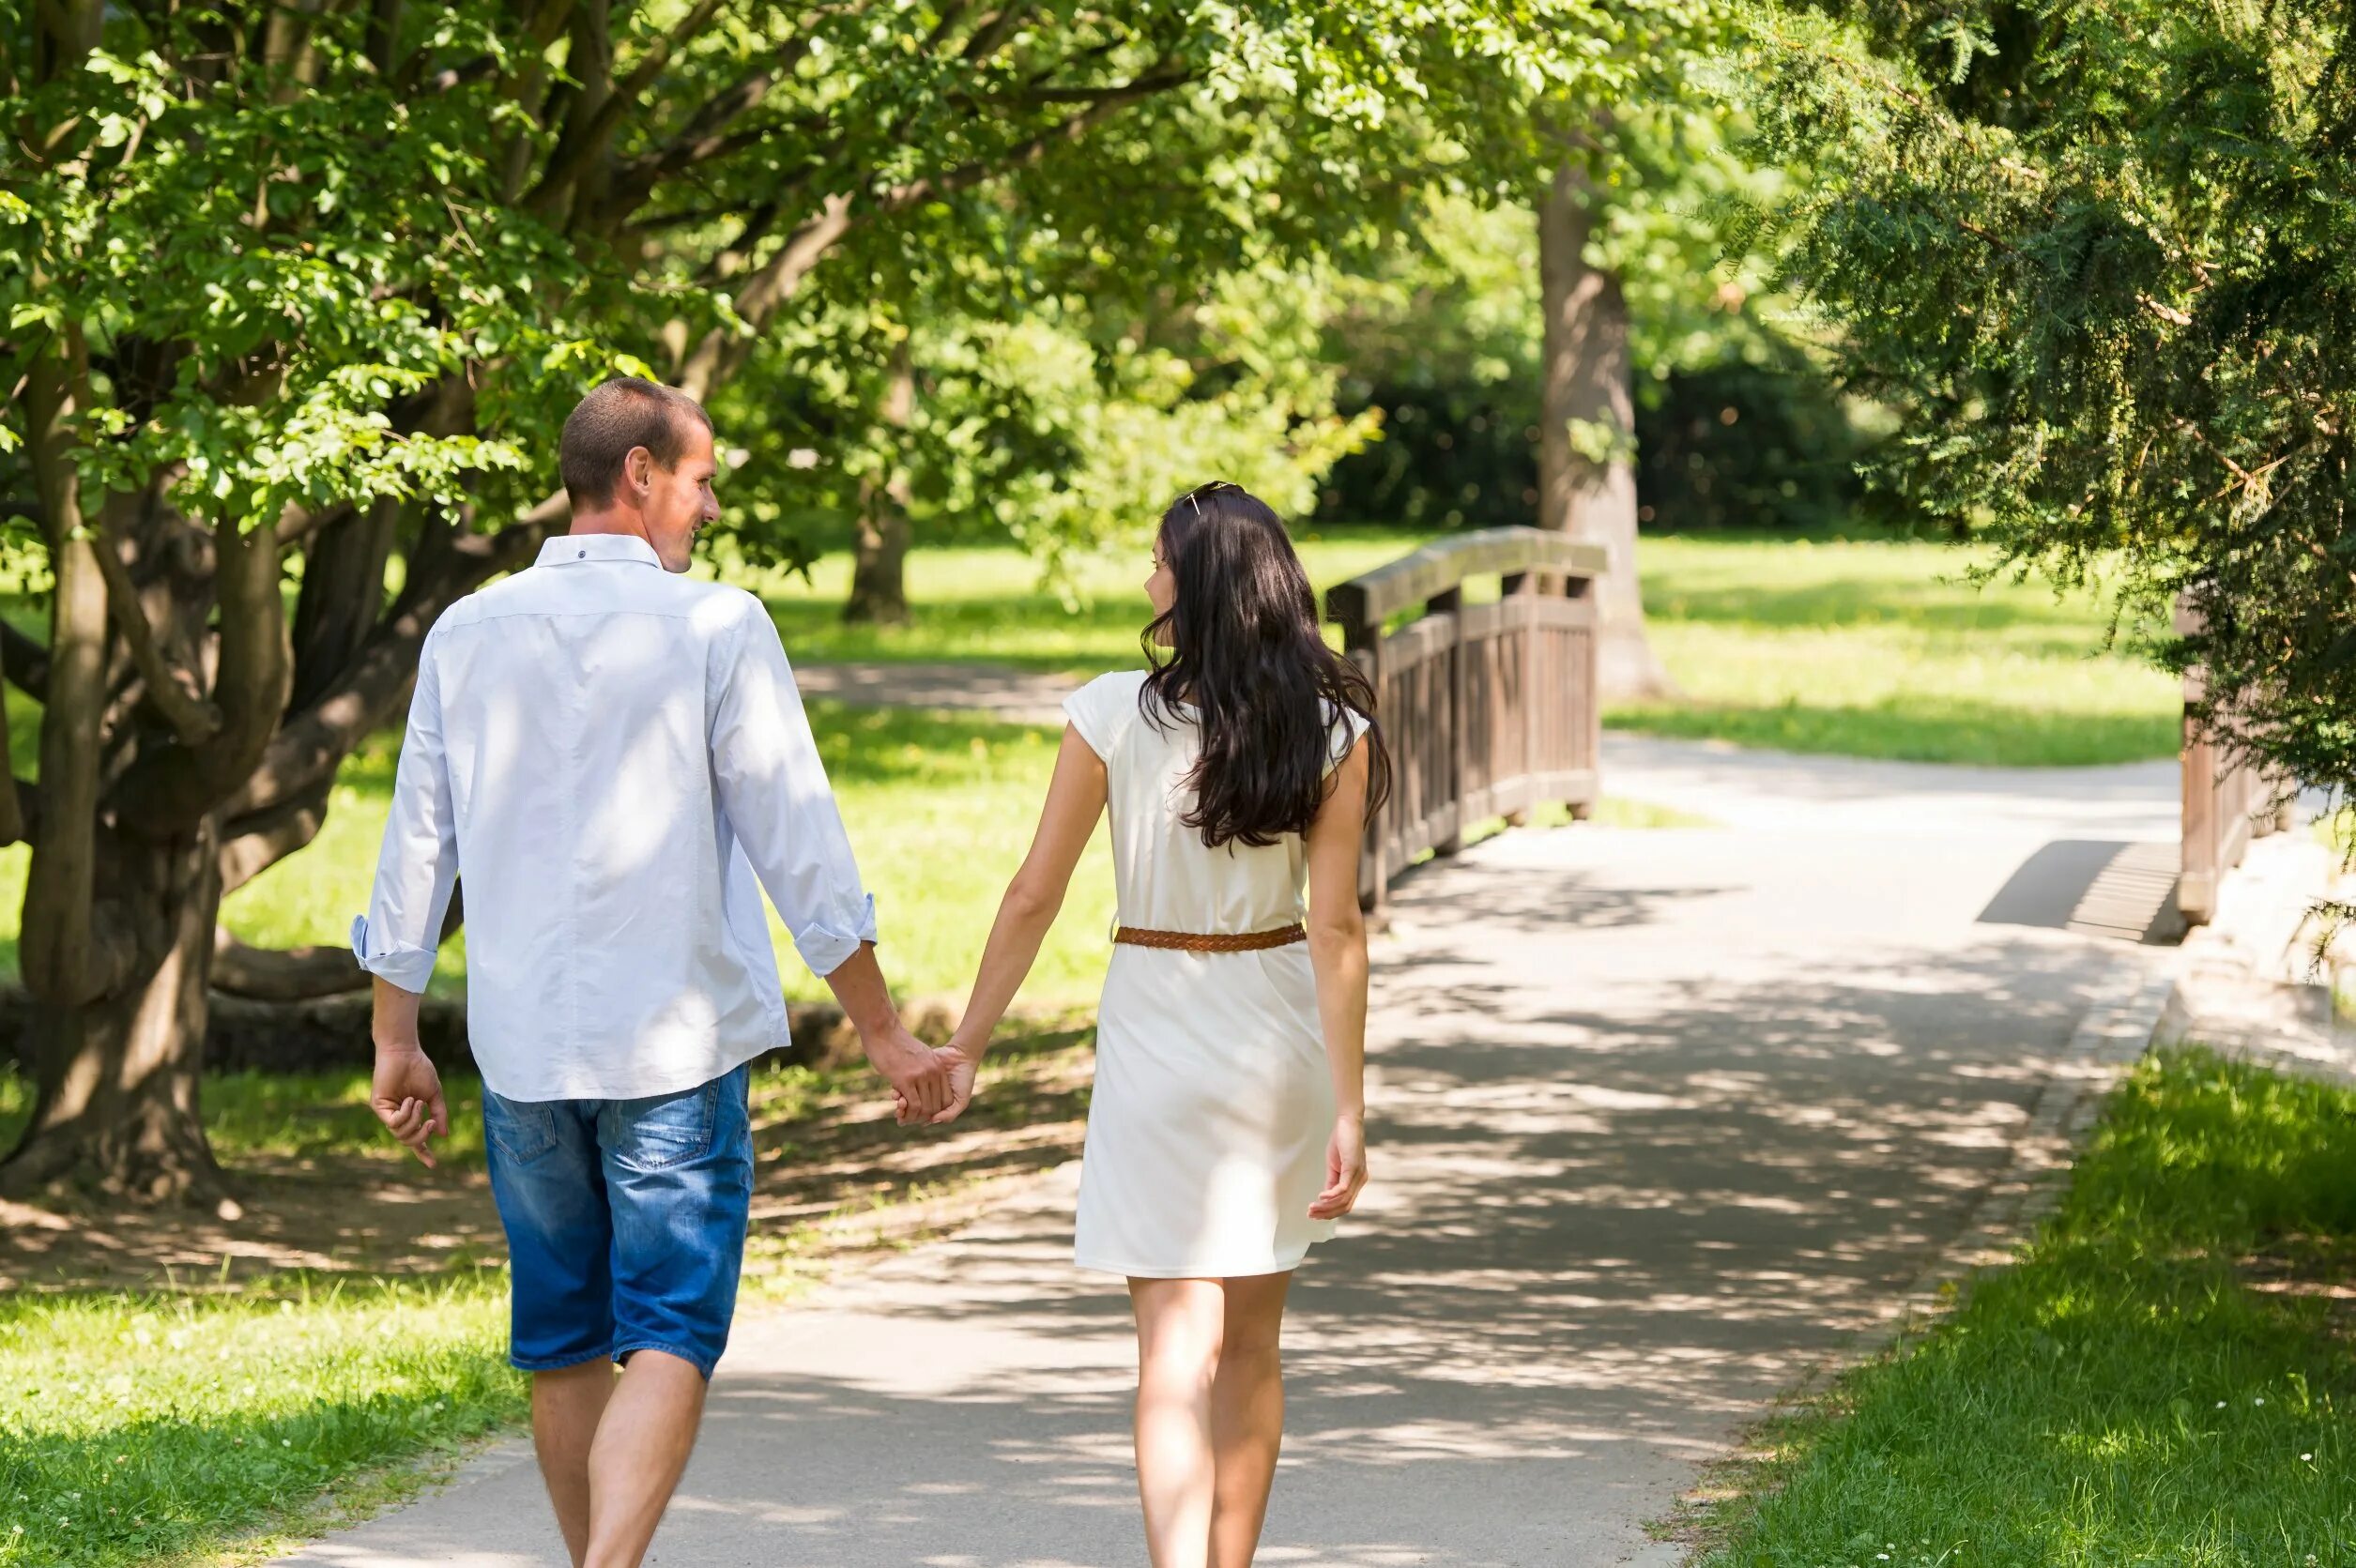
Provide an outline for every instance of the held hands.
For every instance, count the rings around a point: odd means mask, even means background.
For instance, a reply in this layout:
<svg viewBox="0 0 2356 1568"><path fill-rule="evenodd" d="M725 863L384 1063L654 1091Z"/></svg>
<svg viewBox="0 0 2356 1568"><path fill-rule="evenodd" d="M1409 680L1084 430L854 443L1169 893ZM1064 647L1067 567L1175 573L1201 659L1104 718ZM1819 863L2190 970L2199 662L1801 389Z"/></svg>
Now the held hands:
<svg viewBox="0 0 2356 1568"><path fill-rule="evenodd" d="M1350 1212L1368 1180L1363 1118L1346 1114L1338 1117L1327 1149L1327 1183L1308 1208L1311 1219L1335 1220Z"/></svg>
<svg viewBox="0 0 2356 1568"><path fill-rule="evenodd" d="M371 1097L372 1109L391 1134L430 1169L437 1164L428 1146L431 1136L448 1134L450 1122L436 1070L417 1044L380 1045L376 1053Z"/></svg>
<svg viewBox="0 0 2356 1568"><path fill-rule="evenodd" d="M938 1126L955 1120L971 1103L984 1045L968 1042L961 1034L931 1054L947 1073L951 1099L944 1108L927 1118L920 1114L906 1096L895 1092L895 1110L900 1125L922 1123Z"/></svg>
<svg viewBox="0 0 2356 1568"><path fill-rule="evenodd" d="M889 1028L864 1041L869 1062L893 1087L896 1118L901 1125L949 1119L963 1108L964 1100L953 1088L952 1064L943 1058L947 1054L926 1046L895 1019ZM967 1076L965 1093L971 1094L971 1076Z"/></svg>

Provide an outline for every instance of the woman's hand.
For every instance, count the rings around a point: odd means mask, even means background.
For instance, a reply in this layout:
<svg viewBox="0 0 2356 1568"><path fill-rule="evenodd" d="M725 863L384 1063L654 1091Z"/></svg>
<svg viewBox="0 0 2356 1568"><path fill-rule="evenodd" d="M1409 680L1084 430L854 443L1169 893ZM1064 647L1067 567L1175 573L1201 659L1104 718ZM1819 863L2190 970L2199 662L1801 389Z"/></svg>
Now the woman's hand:
<svg viewBox="0 0 2356 1568"><path fill-rule="evenodd" d="M979 1063L987 1048L987 1039L974 1040L960 1031L945 1045L931 1052L937 1065L947 1073L949 1094L948 1106L928 1119L916 1113L904 1096L895 1095L895 1117L902 1126L923 1123L937 1126L955 1120L970 1104L973 1092Z"/></svg>
<svg viewBox="0 0 2356 1568"><path fill-rule="evenodd" d="M1308 1208L1311 1219L1333 1220L1351 1212L1368 1179L1363 1122L1360 1117L1345 1114L1338 1117L1326 1149L1327 1183Z"/></svg>

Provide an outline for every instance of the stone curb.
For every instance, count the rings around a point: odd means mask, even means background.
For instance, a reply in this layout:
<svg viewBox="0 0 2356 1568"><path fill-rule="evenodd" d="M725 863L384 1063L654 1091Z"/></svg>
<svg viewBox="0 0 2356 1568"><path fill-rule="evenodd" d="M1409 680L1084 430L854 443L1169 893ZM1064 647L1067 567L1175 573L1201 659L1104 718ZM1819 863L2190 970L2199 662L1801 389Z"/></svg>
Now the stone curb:
<svg viewBox="0 0 2356 1568"><path fill-rule="evenodd" d="M1788 1406L1816 1397L1843 1371L1862 1364L1926 1328L1957 1304L1973 1275L2009 1262L2057 1206L2077 1150L2096 1121L2107 1094L2151 1045L2178 985L2172 965L2151 967L2129 961L2102 987L2063 1050L2013 1144L2011 1163L1978 1200L1962 1228L1876 1322L1858 1332L1809 1371L1778 1403Z"/></svg>

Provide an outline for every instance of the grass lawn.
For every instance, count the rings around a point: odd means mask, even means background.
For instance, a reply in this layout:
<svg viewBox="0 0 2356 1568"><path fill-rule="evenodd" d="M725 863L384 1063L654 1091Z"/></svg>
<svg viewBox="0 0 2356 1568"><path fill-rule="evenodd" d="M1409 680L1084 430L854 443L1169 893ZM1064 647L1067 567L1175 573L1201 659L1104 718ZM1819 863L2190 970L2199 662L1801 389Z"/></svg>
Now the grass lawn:
<svg viewBox="0 0 2356 1568"><path fill-rule="evenodd" d="M2125 647L2103 649L2108 610L2095 594L2058 596L2041 583L1974 586L1961 578L1975 557L1953 546L1931 542L1723 536L1648 536L1640 547L1650 632L1685 701L1614 708L1608 723L1660 734L1847 755L2012 766L2099 764L2174 755L2180 701L2175 682ZM780 574L758 582L796 658L810 660L973 660L1076 675L1138 663L1143 560L1097 562L1079 574L1086 605L1075 615L1037 587L1029 563L1009 549L957 547L918 552L910 560L910 592L918 618L906 629L844 628L834 617L849 578L847 556L825 556L807 582ZM1430 536L1393 531L1331 528L1304 540L1303 556L1321 588L1401 555Z"/></svg>
<svg viewBox="0 0 2356 1568"><path fill-rule="evenodd" d="M819 558L806 578L783 572L735 577L760 594L773 611L790 657L802 661L975 661L1077 677L1143 665L1139 637L1148 615L1142 585L1150 570L1150 553L1142 542L1131 556L1086 560L1076 572L1079 601L1074 610L1039 586L1036 567L1020 552L1006 547L956 546L917 550L909 556L907 586L914 616L907 627L846 627L838 616L850 581L849 558L839 552ZM1362 527L1310 530L1299 541L1303 561L1319 591L1413 551L1429 534Z"/></svg>
<svg viewBox="0 0 2356 1568"><path fill-rule="evenodd" d="M363 1072L306 1075L210 1075L204 1089L209 1135L249 1212L242 1225L218 1225L191 1211L92 1209L50 1216L12 1208L0 1236L0 1568L109 1568L213 1558L223 1545L283 1542L414 1491L421 1472L401 1462L444 1453L522 1417L526 1380L506 1367L507 1280L483 1174L477 1080L449 1081L456 1136L430 1173L388 1144L367 1108ZM758 1072L752 1082L757 1173L744 1305L751 1309L796 1291L842 1256L920 1237L972 1212L991 1178L1040 1170L1076 1155L1087 1098L1085 1031L1045 1027L1009 1043L987 1063L973 1109L953 1128L916 1134L896 1129L870 1073L791 1069ZM0 1072L0 1144L10 1140L29 1108L23 1081ZM330 1254L349 1266L335 1273L273 1271L274 1258ZM161 1265L222 1249L221 1268ZM161 1288L122 1286L141 1271Z"/></svg>
<svg viewBox="0 0 2356 1568"><path fill-rule="evenodd" d="M319 1283L300 1279L217 1297L175 1293L0 1297L0 1563L11 1568L110 1568L175 1560L268 1520L291 1529L328 1512L324 1489L359 1476L344 1500L354 1505L400 1495L406 1485L372 1469L461 1443L521 1416L525 1386L499 1357L507 1316L504 1271L479 1270L428 1281Z"/></svg>
<svg viewBox="0 0 2356 1568"><path fill-rule="evenodd" d="M1756 1506L1740 1503L1704 1568L1942 1568L1977 1563L2060 1567L2296 1568L2356 1561L2356 1314L2345 1286L2356 1256L2356 1092L2286 1078L2189 1050L2145 1061L2115 1097L2058 1209L2017 1263L1976 1284L1958 1311L1904 1354L1853 1373L1825 1404L1769 1437L1775 1453L1755 1476Z"/></svg>
<svg viewBox="0 0 2356 1568"><path fill-rule="evenodd" d="M1914 541L1821 541L1673 536L1645 539L1639 552L1653 644L1687 700L1613 709L1608 723L1670 736L1726 739L1745 745L1882 758L2011 766L2088 765L2174 756L2181 701L2174 679L2122 647L2102 650L2108 612L2092 595L2058 596L2042 584L1974 586L1959 578L1972 558L1953 546Z"/></svg>

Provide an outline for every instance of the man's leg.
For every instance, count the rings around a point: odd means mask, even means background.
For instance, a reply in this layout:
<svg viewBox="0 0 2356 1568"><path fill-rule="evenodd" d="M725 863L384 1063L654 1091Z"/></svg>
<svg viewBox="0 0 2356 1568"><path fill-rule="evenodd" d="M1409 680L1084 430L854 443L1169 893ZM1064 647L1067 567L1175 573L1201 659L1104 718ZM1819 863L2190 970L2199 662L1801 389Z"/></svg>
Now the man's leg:
<svg viewBox="0 0 2356 1568"><path fill-rule="evenodd" d="M594 1102L512 1102L486 1091L484 1114L491 1186L509 1242L513 1294L512 1362L533 1375L534 1442L549 1497L574 1568L584 1561L589 1532L589 1454L614 1381L610 1268L613 1228L596 1136Z"/></svg>
<svg viewBox="0 0 2356 1568"><path fill-rule="evenodd" d="M711 1371L725 1347L732 1317L749 1210L753 1161L746 1097L748 1073L742 1068L684 1094L608 1104L597 1128L614 1225L615 1355L626 1363L590 1453L590 1538L584 1568L637 1568L692 1453Z"/></svg>
<svg viewBox="0 0 2356 1568"><path fill-rule="evenodd" d="M588 1462L590 1545L581 1568L637 1568L682 1473L696 1440L708 1386L700 1370L689 1362L656 1349L635 1351L615 1388Z"/></svg>
<svg viewBox="0 0 2356 1568"><path fill-rule="evenodd" d="M616 1386L612 1362L602 1357L569 1367L532 1374L533 1435L538 1460L574 1568L583 1565L590 1535L591 1448Z"/></svg>

